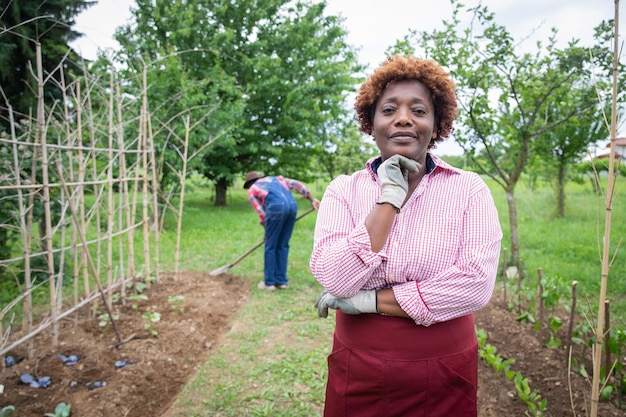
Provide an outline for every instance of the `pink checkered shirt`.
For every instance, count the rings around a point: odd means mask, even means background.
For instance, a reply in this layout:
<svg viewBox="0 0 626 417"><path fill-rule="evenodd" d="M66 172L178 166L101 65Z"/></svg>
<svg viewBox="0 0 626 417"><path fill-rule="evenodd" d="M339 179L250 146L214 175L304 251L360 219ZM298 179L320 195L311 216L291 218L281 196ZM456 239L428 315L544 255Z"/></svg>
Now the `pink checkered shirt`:
<svg viewBox="0 0 626 417"><path fill-rule="evenodd" d="M396 299L404 311L419 325L425 326L459 317L483 308L491 298L497 273L502 233L497 210L489 189L479 175L452 167L436 156L429 154L431 169L424 177L396 218L386 244L379 253L372 252L370 238L365 225L365 219L375 205L381 194L381 187L371 165L377 158L369 159L365 169L348 176L339 176L330 183L323 196L317 218L310 268L317 281L330 293L338 297L354 296L361 289L393 288Z"/></svg>

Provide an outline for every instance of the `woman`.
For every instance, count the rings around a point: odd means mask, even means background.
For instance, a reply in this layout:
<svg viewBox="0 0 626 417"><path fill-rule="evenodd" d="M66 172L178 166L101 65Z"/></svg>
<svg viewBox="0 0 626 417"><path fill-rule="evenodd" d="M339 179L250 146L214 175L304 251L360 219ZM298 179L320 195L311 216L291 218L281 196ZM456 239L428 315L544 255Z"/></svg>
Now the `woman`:
<svg viewBox="0 0 626 417"><path fill-rule="evenodd" d="M370 159L363 170L333 180L323 196L318 214L310 266L313 274L324 289L315 304L321 317L327 317L329 307L337 310L333 349L328 359L329 372L326 391L325 417L350 416L393 416L456 417L477 415L477 346L473 313L489 303L495 283L502 235L497 212L489 189L477 174L454 168L430 152L451 133L456 113L455 87L448 74L435 62L412 57L391 56L360 87L355 106L360 130L372 136L381 155Z"/></svg>

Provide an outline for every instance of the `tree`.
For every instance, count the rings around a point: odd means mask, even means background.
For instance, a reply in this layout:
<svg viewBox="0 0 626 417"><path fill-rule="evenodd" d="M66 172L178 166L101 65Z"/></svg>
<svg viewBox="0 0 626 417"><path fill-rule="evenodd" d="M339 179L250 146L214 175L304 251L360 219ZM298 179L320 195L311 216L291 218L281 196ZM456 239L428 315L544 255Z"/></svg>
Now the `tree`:
<svg viewBox="0 0 626 417"><path fill-rule="evenodd" d="M72 29L75 15L96 2L81 0L10 0L0 5L0 91L0 135L7 137L11 134L11 117L16 139L22 140L34 131L33 123L37 110L37 100L36 49L40 46L43 75L48 81L44 85L44 102L50 108L62 95L61 87L63 78L68 81L71 73L80 74L79 57L67 44L81 35ZM7 189L0 192L0 216L3 220L0 230L0 259L9 259L13 253L16 243L20 241L18 215L19 211L15 190ZM7 185L12 177L21 177L23 181L41 181L40 164L32 164L37 154L25 150L21 155L22 166L14 166L10 147L4 143L0 145L0 165L3 173L0 177L0 185ZM30 209L35 222L39 222L40 240L44 238L45 233L43 225L44 214L43 203L40 193L35 193ZM51 205L55 220L60 215L61 209L53 190Z"/></svg>
<svg viewBox="0 0 626 417"><path fill-rule="evenodd" d="M65 74L80 73L79 57L67 44L82 35L70 28L75 24L74 18L82 11L97 2L88 0L9 0L0 9L0 82L5 95L16 114L17 120L35 113L36 97L36 86L31 64L34 68L36 42L41 44L43 67L44 73L60 79L59 65L63 65ZM45 94L48 100L60 98L59 88L49 82L46 86ZM4 99L1 104L0 131L9 129Z"/></svg>
<svg viewBox="0 0 626 417"><path fill-rule="evenodd" d="M199 106L219 105L219 110L196 131L191 146L196 149L219 132L228 132L211 145L190 169L196 169L216 184L216 205L226 205L226 190L242 172L254 169L270 174L292 175L307 180L312 159L322 150L317 145L329 123L341 123L347 110L344 104L345 93L353 90L356 82L352 75L361 69L351 48L345 42L346 33L339 18L324 15L325 2L314 4L303 2L294 3L283 0L249 0L234 2L222 0L200 1L140 0L134 13L135 23L118 29L117 38L125 50L126 62L133 66L138 62L159 63L159 71L153 77L166 77L165 83L151 85L151 109L165 98L174 96L185 85L183 102Z"/></svg>
<svg viewBox="0 0 626 417"><path fill-rule="evenodd" d="M320 136L320 141L318 145L321 149L318 153L317 159L320 172L323 168L328 178L332 179L341 174L349 175L356 170L362 169L366 160L377 154L377 149L371 139L365 137L358 130L357 125L352 125L338 124L342 127L341 131L336 132L331 129Z"/></svg>
<svg viewBox="0 0 626 417"><path fill-rule="evenodd" d="M515 189L532 156L541 157L538 151L546 149L540 145L546 142L546 138L554 138L554 129L577 118L578 122L590 122L584 116L597 109L597 98L591 82L589 54L573 40L565 49L556 49L556 28L545 45L538 41L535 53L521 53L506 28L494 22L494 15L484 6L469 9L482 32L476 35L474 26L462 31L459 16L462 5L453 0L453 16L451 21L444 21L443 29L427 33L413 34L429 56L448 68L457 84L460 109L459 121L465 128L455 130L455 138L484 173L494 179L505 191L508 205L511 240L511 264L519 263L519 245ZM586 137L577 144L583 146L596 137ZM564 97L576 98L576 101L560 100Z"/></svg>

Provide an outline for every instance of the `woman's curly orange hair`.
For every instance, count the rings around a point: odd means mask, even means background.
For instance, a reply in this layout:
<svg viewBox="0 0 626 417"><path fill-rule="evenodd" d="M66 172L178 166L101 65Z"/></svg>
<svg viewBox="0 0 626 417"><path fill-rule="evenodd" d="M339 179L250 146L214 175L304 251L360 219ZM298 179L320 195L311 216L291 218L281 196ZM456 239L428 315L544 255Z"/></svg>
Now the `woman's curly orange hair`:
<svg viewBox="0 0 626 417"><path fill-rule="evenodd" d="M392 81L411 80L417 80L423 83L430 91L434 103L437 137L431 141L428 148L434 148L437 142L441 142L453 132L453 122L457 115L457 103L455 91L455 85L450 76L438 63L432 60L416 58L412 56L393 55L388 57L361 86L355 101L356 118L362 132L371 135L373 126L374 113L377 102L387 85Z"/></svg>

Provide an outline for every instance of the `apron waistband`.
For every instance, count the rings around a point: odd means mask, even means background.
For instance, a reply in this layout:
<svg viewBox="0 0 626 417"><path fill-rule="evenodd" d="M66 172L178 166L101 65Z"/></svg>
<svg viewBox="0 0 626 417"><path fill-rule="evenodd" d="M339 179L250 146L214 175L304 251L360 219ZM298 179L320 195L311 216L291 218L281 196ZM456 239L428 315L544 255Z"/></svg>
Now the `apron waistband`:
<svg viewBox="0 0 626 417"><path fill-rule="evenodd" d="M370 354L390 359L405 360L428 359L442 357L462 352L476 345L476 337L473 313L455 319L434 324L427 327L417 325L412 319L374 314L349 315L337 310L335 334L341 343L352 349L363 351Z"/></svg>

